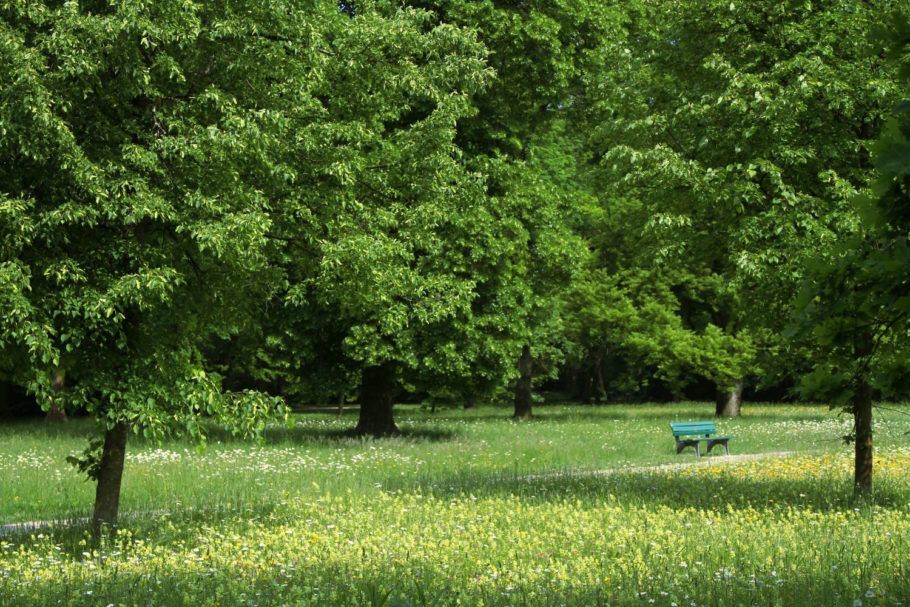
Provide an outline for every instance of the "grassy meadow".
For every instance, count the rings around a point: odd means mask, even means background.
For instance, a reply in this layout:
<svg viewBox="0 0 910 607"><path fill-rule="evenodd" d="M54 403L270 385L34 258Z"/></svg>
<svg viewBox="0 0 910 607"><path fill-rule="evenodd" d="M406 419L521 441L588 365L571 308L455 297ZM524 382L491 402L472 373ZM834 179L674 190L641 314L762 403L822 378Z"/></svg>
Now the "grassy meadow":
<svg viewBox="0 0 910 607"><path fill-rule="evenodd" d="M293 427L272 427L261 444L241 444L215 429L204 451L180 440L157 445L131 438L124 477L121 531L101 546L93 546L81 524L0 534L0 605L384 605L390 607L442 605L660 605L666 607L721 605L910 605L910 406L890 406L876 412L877 470L875 501L855 504L851 496L851 449L838 438L850 431L851 420L819 406L746 405L742 419L719 421L721 433L733 434L732 454L785 453L767 459L726 462L720 456L692 466L646 469L665 463L694 463L693 453L675 456L669 421L709 418L711 405L691 403L674 405L546 406L532 422L511 423L506 409L444 410L434 413L401 406L398 415L403 437L367 441L346 435L355 417L305 413L294 417ZM57 426L37 421L0 424L0 525L87 515L94 489L65 462L66 456L81 451L92 428L88 421L76 420Z"/></svg>

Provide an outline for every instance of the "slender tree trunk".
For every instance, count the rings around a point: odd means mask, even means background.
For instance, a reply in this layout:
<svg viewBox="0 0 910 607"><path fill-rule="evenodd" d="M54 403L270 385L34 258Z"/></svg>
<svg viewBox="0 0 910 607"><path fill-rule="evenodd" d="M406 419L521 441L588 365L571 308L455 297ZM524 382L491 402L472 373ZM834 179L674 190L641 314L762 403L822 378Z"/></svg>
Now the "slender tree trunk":
<svg viewBox="0 0 910 607"><path fill-rule="evenodd" d="M590 404L593 400L593 376L591 371L586 364L579 372L581 376L580 387L578 394L580 401L586 404Z"/></svg>
<svg viewBox="0 0 910 607"><path fill-rule="evenodd" d="M359 421L356 429L357 433L379 437L389 436L399 433L394 421L393 411L394 401L398 391L393 365L387 363L379 366L369 367L363 370L361 384Z"/></svg>
<svg viewBox="0 0 910 607"><path fill-rule="evenodd" d="M337 413L338 417L342 417L344 408L345 398L345 393L340 393L338 397L337 409Z"/></svg>
<svg viewBox="0 0 910 607"><path fill-rule="evenodd" d="M731 385L718 385L716 389L716 404L715 415L721 417L738 417L742 406L743 380L739 379ZM736 324L732 319L731 309L723 305L712 313L712 322L722 331L733 338L737 338Z"/></svg>
<svg viewBox="0 0 910 607"><path fill-rule="evenodd" d="M854 494L859 497L867 497L872 494L873 486L873 436L872 432L873 412L873 391L868 377L868 373L863 366L856 380L855 391L853 397L853 409L855 425L855 467ZM873 348L873 338L871 334L865 333L859 337L854 350L857 361L863 365L864 359L872 354Z"/></svg>
<svg viewBox="0 0 910 607"><path fill-rule="evenodd" d="M598 402L606 401L607 393L605 384L604 373L604 355L601 351L597 356L595 361L596 379L596 383L598 396L597 398Z"/></svg>
<svg viewBox="0 0 910 607"><path fill-rule="evenodd" d="M718 386L716 398L716 416L727 417L738 417L741 411L743 388L743 380L739 380L734 383L732 388L728 387L722 388Z"/></svg>
<svg viewBox="0 0 910 607"><path fill-rule="evenodd" d="M524 346L518 363L519 377L515 388L514 409L513 419L530 419L532 416L532 391L533 361L529 344Z"/></svg>
<svg viewBox="0 0 910 607"><path fill-rule="evenodd" d="M854 357L860 369L855 381L852 407L854 416L855 432L854 495L858 497L870 497L873 490L873 436L872 432L873 416L873 392L868 375L868 359L874 353L874 336L870 331L864 331L857 339L854 345ZM874 122L864 120L857 131L861 140L871 140L874 136ZM859 165L862 170L868 170L872 165L871 158L866 148L861 145L862 152Z"/></svg>
<svg viewBox="0 0 910 607"><path fill-rule="evenodd" d="M581 380L583 373L581 364L573 363L568 363L565 367L561 375L561 383L563 391L568 395L570 399L584 402L583 395L583 389Z"/></svg>
<svg viewBox="0 0 910 607"><path fill-rule="evenodd" d="M50 407L46 415L45 420L49 422L67 421L67 416L65 410L59 406L61 399L63 390L65 386L65 378L64 371L57 367L54 371L52 383L54 393Z"/></svg>
<svg viewBox="0 0 910 607"><path fill-rule="evenodd" d="M115 526L117 523L121 486L125 457L128 428L126 424L121 422L106 431L98 473L95 503L92 521L92 529L95 537L99 537L104 526Z"/></svg>
<svg viewBox="0 0 910 607"><path fill-rule="evenodd" d="M65 411L57 406L56 404L52 404L50 408L45 417L45 421L52 422L64 422L68 419Z"/></svg>
<svg viewBox="0 0 910 607"><path fill-rule="evenodd" d="M0 413L11 411L13 402L12 391L12 385L0 379Z"/></svg>

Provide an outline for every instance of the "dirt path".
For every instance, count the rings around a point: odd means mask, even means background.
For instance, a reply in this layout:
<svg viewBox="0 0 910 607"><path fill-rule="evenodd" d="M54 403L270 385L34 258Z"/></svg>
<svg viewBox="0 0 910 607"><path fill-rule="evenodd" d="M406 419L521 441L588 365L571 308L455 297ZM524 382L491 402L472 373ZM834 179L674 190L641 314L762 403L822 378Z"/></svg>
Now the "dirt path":
<svg viewBox="0 0 910 607"><path fill-rule="evenodd" d="M715 465L719 464L724 465L748 461L788 457L796 453L788 451L726 456L707 456L686 462L646 466L630 466L591 470L562 470L518 477L516 480L539 481L570 477L579 478L604 477L618 474L655 473L674 471L697 466ZM40 532L45 529L78 525L87 525L89 521L88 517L77 518L22 522L0 525L0 537ZM164 516L170 513L164 510L133 512L121 514L121 520L125 520L157 516Z"/></svg>

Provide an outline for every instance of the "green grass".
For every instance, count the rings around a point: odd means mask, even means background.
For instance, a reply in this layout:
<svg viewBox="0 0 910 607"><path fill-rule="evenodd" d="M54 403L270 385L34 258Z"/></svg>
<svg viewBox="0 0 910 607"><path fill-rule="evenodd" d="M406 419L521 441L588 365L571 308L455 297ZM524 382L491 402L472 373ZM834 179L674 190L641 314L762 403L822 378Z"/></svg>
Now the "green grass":
<svg viewBox="0 0 910 607"><path fill-rule="evenodd" d="M709 418L709 404L541 407L532 423L512 423L505 409L427 412L403 406L398 415L403 437L373 442L344 436L355 418L309 414L296 416L293 428L272 428L261 445L239 443L216 431L205 452L179 440L158 446L132 440L123 489L123 512L134 512L116 541L92 550L82 527L0 538L0 604L19 605L509 605L855 605L910 605L910 406L877 412L876 437L880 467L874 503L854 504L850 492L850 450L840 439L851 423L822 407L747 405L741 419L719 421L721 432L735 435L732 453L799 451L799 457L656 471L630 470L631 466L694 461L692 453L675 456L669 421ZM33 422L0 425L0 523L84 516L90 508L93 488L63 461L67 455L81 450L93 426L78 419L62 426ZM582 472L605 469L615 473L595 477Z"/></svg>

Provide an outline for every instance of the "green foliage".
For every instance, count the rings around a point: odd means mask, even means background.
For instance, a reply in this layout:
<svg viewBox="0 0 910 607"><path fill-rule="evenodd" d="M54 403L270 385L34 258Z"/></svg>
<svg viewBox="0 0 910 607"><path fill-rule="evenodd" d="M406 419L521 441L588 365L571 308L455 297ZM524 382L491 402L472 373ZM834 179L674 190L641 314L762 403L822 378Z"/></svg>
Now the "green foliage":
<svg viewBox="0 0 910 607"><path fill-rule="evenodd" d="M432 372L445 377L465 362L460 344L469 349L473 302L485 270L502 251L502 242L484 196L484 176L466 168L455 140L457 122L475 111L469 98L492 77L485 63L486 51L473 34L446 24L432 24L428 13L417 10L391 10L384 2L358 4L356 18L339 20L324 36L324 51L345 60L325 62L312 94L321 106L320 112L297 126L285 153L296 177L287 187L288 201L274 211L274 239L288 244L276 261L287 275L287 289L266 325L268 340L260 361L273 360L278 374L291 376L290 391L321 398L349 391L361 368L389 363L416 379Z"/></svg>
<svg viewBox="0 0 910 607"><path fill-rule="evenodd" d="M92 438L83 452L79 455L70 455L66 457L66 461L75 468L80 474L85 475L89 480L97 481L100 475L100 467L104 440L97 438Z"/></svg>
<svg viewBox="0 0 910 607"><path fill-rule="evenodd" d="M897 105L874 149L874 160L879 176L868 192L855 198L854 203L861 222L857 235L838 244L830 261L815 265L803 293L799 330L809 335L815 347L816 365L803 387L805 394L827 397L837 404L848 405L858 376L864 375L886 396L906 393L905 381L910 353L906 346L910 328L907 321L910 310L910 248L907 241L910 234L909 158L906 153L910 140L910 117L907 112L909 69L910 29L905 12L894 12L878 40L882 53L896 70L905 100ZM864 335L872 342L868 352L857 352L856 344Z"/></svg>
<svg viewBox="0 0 910 607"><path fill-rule="evenodd" d="M493 0L408 0L407 4L428 9L441 21L477 31L481 42L490 50L489 63L496 75L493 85L474 98L478 113L461 123L459 141L469 153L518 159L526 157L539 138L550 133L553 120L585 111L575 104L602 56L602 49L618 31L621 12L607 3L582 3L571 0L533 0L529 2L500 2Z"/></svg>
<svg viewBox="0 0 910 607"><path fill-rule="evenodd" d="M630 7L625 37L615 43L606 75L609 85L593 89L592 113L600 118L590 143L602 168L603 206L622 206L624 199L635 198L644 206L637 223L621 224L641 236L635 245L644 251L644 268L660 267L678 299L685 327L703 340L703 373L721 383L742 375L792 373L802 367L801 352L782 343L779 335L802 283L808 262L830 255L833 243L857 231L858 218L850 200L870 184L869 148L877 127L898 96L891 69L876 55L867 34L890 4L850 0L808 3L778 2L679 2L644 2Z"/></svg>
<svg viewBox="0 0 910 607"><path fill-rule="evenodd" d="M362 368L388 364L406 387L437 400L472 401L496 395L515 375L514 365L523 344L532 341L541 366L554 373L562 355L561 292L570 280L585 245L569 229L573 191L565 189L576 158L566 147L560 103L567 103L580 82L582 49L574 44L571 33L580 22L593 27L604 11L548 2L532 11L477 2L410 2L404 11L382 1L357 4L356 17L339 21L322 40L325 51L344 60L325 63L315 95L324 107L319 125L299 125L287 156L296 173L286 203L274 213L274 238L288 244L277 262L288 278L287 296L271 308L264 327L265 347L253 347L240 357L255 376L301 399L325 399L352 394ZM516 75L533 64L534 81Z"/></svg>
<svg viewBox="0 0 910 607"><path fill-rule="evenodd" d="M277 402L254 393L223 394L217 376L206 373L198 347L210 336L237 333L263 299L273 292L278 275L269 269L271 206L279 203L276 185L286 180L281 147L290 118L304 102L300 83L318 69L317 50L288 52L293 39L305 39L319 16L300 7L283 11L254 1L230 8L212 3L159 2L152 4L5 3L0 8L0 74L0 237L3 322L0 326L0 366L12 371L14 379L49 404L53 368L65 369L69 383L64 396L67 407L86 409L104 423L127 422L137 431L159 437L177 427L202 439L198 416L217 416L243 434L255 434L276 411Z"/></svg>
<svg viewBox="0 0 910 607"><path fill-rule="evenodd" d="M490 51L489 62L496 75L491 85L472 98L477 112L459 123L458 142L465 150L470 163L486 175L491 216L502 228L501 239L509 245L495 252L499 260L489 274L475 308L484 311L475 335L483 341L481 363L472 367L492 379L498 376L512 379L520 348L530 344L537 374L554 375L568 348L564 324L564 295L583 262L585 245L576 233L574 221L580 201L586 194L580 178L579 120L585 109L575 104L589 84L587 77L602 55L601 50L618 29L620 11L605 4L556 1L520 3L420 0L410 3L430 9L440 21L478 30L479 39Z"/></svg>

